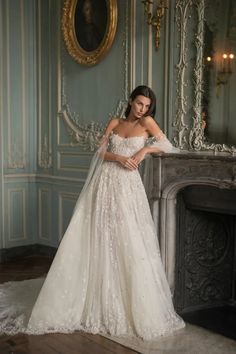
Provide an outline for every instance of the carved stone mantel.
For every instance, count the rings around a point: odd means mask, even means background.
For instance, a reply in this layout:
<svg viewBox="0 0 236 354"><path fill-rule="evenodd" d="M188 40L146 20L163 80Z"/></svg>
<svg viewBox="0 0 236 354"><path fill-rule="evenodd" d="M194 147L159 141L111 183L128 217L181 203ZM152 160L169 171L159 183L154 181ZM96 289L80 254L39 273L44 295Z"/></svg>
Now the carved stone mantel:
<svg viewBox="0 0 236 354"><path fill-rule="evenodd" d="M206 152L183 152L185 153L171 154L153 155L145 167L149 169L149 180L145 182L148 186L148 193L154 220L157 226L162 257L163 262L167 276L172 292L174 292L175 278L176 231L176 201L178 192L185 187L192 185L202 185L216 187L222 189L236 189L236 156L225 154L214 155ZM236 200L235 202L235 215L236 213Z"/></svg>

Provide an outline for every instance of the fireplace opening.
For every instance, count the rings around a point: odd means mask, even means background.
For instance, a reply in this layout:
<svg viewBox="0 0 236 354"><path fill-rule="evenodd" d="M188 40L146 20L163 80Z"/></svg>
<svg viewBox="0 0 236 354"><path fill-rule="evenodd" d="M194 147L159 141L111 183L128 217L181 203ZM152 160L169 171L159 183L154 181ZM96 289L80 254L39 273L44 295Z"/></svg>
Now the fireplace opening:
<svg viewBox="0 0 236 354"><path fill-rule="evenodd" d="M176 260L175 273L175 281L174 302L176 310L186 321L206 328L236 340L236 241L236 190L221 189L209 186L192 185L187 187L178 193L177 200Z"/></svg>

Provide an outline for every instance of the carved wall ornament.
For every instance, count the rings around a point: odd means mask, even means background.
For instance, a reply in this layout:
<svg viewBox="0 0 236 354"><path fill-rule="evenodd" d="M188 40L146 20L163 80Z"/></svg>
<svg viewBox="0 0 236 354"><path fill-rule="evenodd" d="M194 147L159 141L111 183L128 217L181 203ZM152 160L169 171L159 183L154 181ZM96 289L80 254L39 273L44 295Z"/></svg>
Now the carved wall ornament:
<svg viewBox="0 0 236 354"><path fill-rule="evenodd" d="M90 0L65 0L64 4L61 24L62 26L62 31L65 43L69 53L79 64L90 66L97 64L107 53L111 47L115 36L117 24L117 0L101 0L98 2Z"/></svg>
<svg viewBox="0 0 236 354"><path fill-rule="evenodd" d="M178 46L179 48L179 60L176 67L177 71L177 75L176 118L173 124L175 131L174 141L176 146L182 149L190 149L198 151L204 150L216 153L221 152L227 152L235 155L236 150L236 146L229 146L225 144L218 144L208 141L205 136L202 115L203 83L203 75L204 63L203 59L204 39L204 31L205 13L208 2L207 0L176 0L176 23L180 38ZM190 41L194 44L196 50L195 63L193 71L193 78L191 84L193 91L194 100L193 104L186 99L186 90L187 82L185 76L186 71L190 68L191 63L191 59L189 51L187 51ZM197 18L197 24L196 35L189 37L192 32L191 11L195 11ZM192 121L188 125L187 118L187 111L193 109Z"/></svg>
<svg viewBox="0 0 236 354"><path fill-rule="evenodd" d="M19 142L21 141L16 140L12 142L10 151L9 151L8 155L8 159L7 168L12 169L25 169L26 167L26 157L24 153L23 154L22 143Z"/></svg>
<svg viewBox="0 0 236 354"><path fill-rule="evenodd" d="M192 127L189 133L189 146L194 149L198 150L201 149L201 143L204 138L204 129L202 125L202 98L203 86L202 88L203 82L203 52L204 30L204 12L205 8L204 4L204 0L199 0L197 7L197 12L198 20L197 31L195 39L196 55L196 59L194 71L194 82L193 80L194 88L194 100L193 113L194 111Z"/></svg>
<svg viewBox="0 0 236 354"><path fill-rule="evenodd" d="M75 115L71 114L69 110L68 105L64 105L58 115L63 118L73 138L74 143L82 147L83 149L93 151L96 149L105 129L105 125L98 123L93 122L93 121L86 124L80 124Z"/></svg>
<svg viewBox="0 0 236 354"><path fill-rule="evenodd" d="M185 73L187 66L187 32L188 10L192 3L192 0L176 0L176 22L180 37L179 44L178 44L180 52L178 62L176 66L177 77L176 82L177 86L176 107L177 105L176 117L173 123L173 128L174 126L176 134L174 137L174 141L176 146L182 149L187 146L187 140L186 135L188 131L188 125L185 119L187 105L187 101L185 95L185 88L187 85L185 77Z"/></svg>
<svg viewBox="0 0 236 354"><path fill-rule="evenodd" d="M41 148L38 153L38 163L39 167L46 169L48 169L52 167L52 151L50 151L48 144L48 139L46 135L47 134L45 134L43 143Z"/></svg>
<svg viewBox="0 0 236 354"><path fill-rule="evenodd" d="M63 118L64 121L68 130L69 135L71 135L72 139L71 145L76 145L80 146L85 150L94 151L98 146L104 132L106 124L94 122L93 120L88 123L81 123L78 116L76 114L72 114L67 104L64 104L58 114L59 117ZM112 114L110 114L110 118L117 117L124 117L124 113L126 109L128 101L124 100L120 100L118 103L116 108Z"/></svg>

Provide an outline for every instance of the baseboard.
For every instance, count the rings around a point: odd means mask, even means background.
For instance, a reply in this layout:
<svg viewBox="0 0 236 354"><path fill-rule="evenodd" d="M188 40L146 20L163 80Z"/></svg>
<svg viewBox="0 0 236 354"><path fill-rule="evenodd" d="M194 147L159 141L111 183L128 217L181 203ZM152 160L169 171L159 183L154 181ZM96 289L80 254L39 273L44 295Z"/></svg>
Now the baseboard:
<svg viewBox="0 0 236 354"><path fill-rule="evenodd" d="M4 263L5 262L22 258L38 256L53 257L54 257L57 250L56 248L49 246L42 245L38 244L23 246L22 246L5 249L0 249L0 263Z"/></svg>

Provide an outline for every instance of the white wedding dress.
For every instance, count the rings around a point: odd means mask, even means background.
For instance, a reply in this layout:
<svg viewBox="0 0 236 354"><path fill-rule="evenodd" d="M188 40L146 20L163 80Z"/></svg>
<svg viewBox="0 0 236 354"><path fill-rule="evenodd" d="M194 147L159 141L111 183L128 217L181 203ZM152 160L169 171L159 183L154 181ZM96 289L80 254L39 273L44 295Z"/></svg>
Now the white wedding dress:
<svg viewBox="0 0 236 354"><path fill-rule="evenodd" d="M176 330L184 327L184 323L174 310L170 291L162 265L156 233L144 187L138 170L130 171L113 162L103 161L91 178L80 198L66 232L63 238L46 279L36 279L17 282L8 282L0 286L0 333L13 333L23 332L33 334L56 332L68 333L76 330L125 337L137 337L147 340L152 340L161 336L170 334ZM145 145L145 138L141 136L137 137L123 138L116 134L112 134L109 140L109 150L120 155L131 156ZM167 139L163 143L163 149L170 144Z"/></svg>

